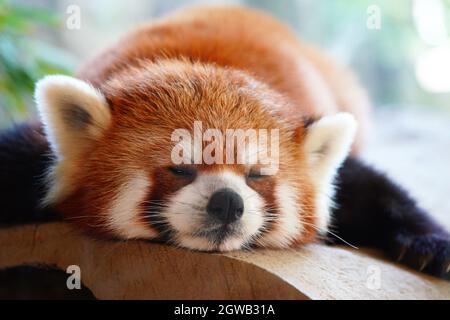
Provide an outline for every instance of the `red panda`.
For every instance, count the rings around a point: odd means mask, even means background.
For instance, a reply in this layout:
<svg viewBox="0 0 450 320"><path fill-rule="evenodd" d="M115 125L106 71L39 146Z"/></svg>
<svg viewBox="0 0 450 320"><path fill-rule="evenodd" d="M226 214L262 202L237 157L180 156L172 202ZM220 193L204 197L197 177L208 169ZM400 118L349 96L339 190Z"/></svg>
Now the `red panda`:
<svg viewBox="0 0 450 320"><path fill-rule="evenodd" d="M51 177L52 185L47 201L84 227L123 238L153 238L159 235L157 225L145 221L145 201L168 202L158 215L176 231L176 244L194 249L236 250L259 234L258 243L265 246L283 247L311 241L318 230L326 228L330 205L328 198L335 171L344 159L353 140L356 123L350 114L336 114L340 111L352 111L365 124L368 104L363 92L347 73L330 63L320 54L300 44L287 28L270 18L257 12L240 8L203 8L186 10L151 24L140 27L81 69L77 79L51 75L37 84L36 98L50 142L58 158ZM173 144L169 139L176 128L192 128L194 121L201 121L205 128L227 129L280 128L280 169L276 176L257 179L248 179L249 165L234 166L226 165L196 166L196 181L176 177L166 169L173 165L170 157ZM206 227L193 219L201 219L207 205L201 194L207 199L220 188L234 189L244 200L244 213L240 223L243 230L218 245L193 234ZM328 116L311 127L310 135L305 134L303 119L307 117ZM329 148L315 164L307 164L313 154L325 147ZM354 92L349 100L338 88L337 81L346 82L346 89ZM269 220L277 217L263 237L260 233L265 224L265 214ZM314 165L321 176L312 177L306 165ZM199 213L188 205L180 203L191 203L201 208ZM322 72L329 63L334 72ZM216 187L209 186L211 180L220 180ZM264 213L266 207L274 208L271 214Z"/></svg>
<svg viewBox="0 0 450 320"><path fill-rule="evenodd" d="M54 160L44 181L48 189L42 202L91 235L104 238L161 240L194 250L225 251L254 247L277 248L297 247L315 241L318 235L332 234L358 244L379 247L397 256L406 249L412 260L423 261L425 254L411 244L433 238L439 249L425 271L448 278L450 256L450 239L444 229L436 224L400 189L386 178L353 158L358 154L370 126L370 110L367 96L351 73L314 48L300 42L287 27L262 13L239 7L202 7L184 10L136 29L81 68L76 77L49 75L37 83L35 96L38 109ZM173 163L173 151L177 144L172 137L178 128L196 137L195 126L199 121L204 129L216 129L223 133L230 129L243 130L261 129L277 130L278 161L275 174L261 175L261 163L250 161L249 154L264 152L274 146L274 140L264 147L250 139L247 152L238 156L238 148L224 151L225 158L237 157L232 163ZM191 160L208 146L205 140L192 144L189 139L188 153L182 156ZM427 225L426 230L417 231L417 225ZM221 143L213 155L225 148Z"/></svg>

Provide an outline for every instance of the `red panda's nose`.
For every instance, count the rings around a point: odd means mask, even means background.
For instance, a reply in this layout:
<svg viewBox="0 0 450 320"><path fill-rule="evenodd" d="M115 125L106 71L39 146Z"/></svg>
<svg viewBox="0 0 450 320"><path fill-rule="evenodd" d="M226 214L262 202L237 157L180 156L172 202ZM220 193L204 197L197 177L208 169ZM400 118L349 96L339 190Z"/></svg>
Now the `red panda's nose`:
<svg viewBox="0 0 450 320"><path fill-rule="evenodd" d="M211 196L207 206L207 210L208 214L217 219L223 223L227 224L235 221L242 217L244 209L244 205L242 197L237 193L231 189L227 188L222 189L218 190Z"/></svg>

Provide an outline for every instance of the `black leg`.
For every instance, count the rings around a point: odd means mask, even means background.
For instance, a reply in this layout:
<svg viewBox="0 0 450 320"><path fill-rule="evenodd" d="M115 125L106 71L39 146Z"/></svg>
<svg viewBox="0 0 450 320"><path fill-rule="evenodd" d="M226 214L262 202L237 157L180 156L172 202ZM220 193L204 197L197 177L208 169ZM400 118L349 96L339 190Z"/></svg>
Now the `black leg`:
<svg viewBox="0 0 450 320"><path fill-rule="evenodd" d="M422 209L415 202L404 190L382 174L357 159L348 158L340 170L337 181L336 208L333 213L333 218L330 230L335 232L346 241L359 246L367 246L381 249L392 258L418 270L443 278L450 280L450 234ZM340 242L330 234L330 242Z"/></svg>
<svg viewBox="0 0 450 320"><path fill-rule="evenodd" d="M51 210L47 208L43 208L40 204L45 192L45 174L52 160L51 152L48 144L39 124L23 124L12 129L0 132L0 226L9 226L18 224L50 221L57 218L56 214Z"/></svg>

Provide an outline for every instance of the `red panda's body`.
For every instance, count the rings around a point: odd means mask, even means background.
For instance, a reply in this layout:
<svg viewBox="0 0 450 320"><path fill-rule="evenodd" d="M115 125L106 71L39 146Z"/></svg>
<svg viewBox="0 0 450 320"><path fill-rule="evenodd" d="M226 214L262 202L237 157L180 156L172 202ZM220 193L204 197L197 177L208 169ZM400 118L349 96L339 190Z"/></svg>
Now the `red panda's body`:
<svg viewBox="0 0 450 320"><path fill-rule="evenodd" d="M252 247L287 248L315 241L317 233L326 235L331 224L337 238L381 248L396 256L403 251L418 259L425 259L439 250L443 259L430 260L426 271L435 274L448 273L450 246L447 233L437 225L400 189L386 178L355 160L346 158L351 151L354 156L363 143L368 126L369 109L367 97L348 71L338 66L318 51L299 42L288 28L264 14L238 7L188 9L136 29L83 67L75 78L63 76L49 76L37 83L35 96L48 144L55 159L48 169L45 186L31 191L29 197L35 199L42 188L48 190L42 202L85 231L97 237L124 239L157 239L195 250L224 251ZM226 145L229 130L233 133L246 133L243 152L240 144ZM10 166L9 137L0 137L0 156L6 152L6 167ZM28 144L29 137L38 135L30 127L18 136ZM42 157L34 170L22 171L42 174L46 158ZM261 139L270 131L270 140Z"/></svg>
<svg viewBox="0 0 450 320"><path fill-rule="evenodd" d="M272 237L277 240L260 241L265 246L283 246L309 242L313 239L318 230L325 230L328 218L316 216L313 211L323 211L320 216L328 216L328 202L315 193L322 192L331 198L330 191L320 191L328 186L313 185L308 176L304 156L295 145L303 143L304 129L302 123L308 118L315 119L342 111L348 111L354 114L361 124L354 151L360 147L367 126L368 104L365 94L355 82L350 74L313 49L300 43L288 28L264 14L238 7L218 8L198 8L183 11L141 27L125 36L120 41L85 65L78 74L79 78L99 89L105 96L111 110L112 125L99 140L89 157L80 152L71 165L83 160L84 171L76 170L72 176L66 168L64 175L72 189L58 205L59 210L79 224L98 235L104 232L110 237L110 230L94 211L107 211L112 201L119 196L110 190L117 189L130 177L124 176L122 181L117 169L117 154L133 158L134 165L143 167L151 165L142 155L152 154L153 164L168 165L171 145L170 132L178 128L191 128L194 121L203 121L210 128L228 129L279 128L282 121L283 132L280 154L281 162L278 178L286 179L291 187L303 193L291 206L296 212L305 207L309 213L302 216L302 232L293 227L290 234L276 223L271 223L270 230L286 234ZM149 196L152 201L167 201L181 185L166 172L159 175L151 170L148 174L153 184L158 183L157 193ZM278 180L271 176L257 189L265 200L265 205L276 212L281 203L275 194ZM128 237L153 237L162 233L138 218L121 232ZM138 136L140 131L153 134L153 144ZM202 166L203 171L220 171L223 166ZM227 166L241 176L245 173L245 168ZM297 138L290 138L291 132L296 131Z"/></svg>
<svg viewBox="0 0 450 320"><path fill-rule="evenodd" d="M361 147L369 125L369 103L365 92L356 81L351 73L314 48L301 42L289 28L271 17L260 12L239 7L199 7L185 10L141 26L124 37L110 48L88 63L78 73L79 77L101 88L107 80L116 77L119 72L137 66L143 60L158 61L162 59L180 59L242 70L276 90L293 103L280 110L280 117L297 123L307 117L315 118L344 111L354 114L359 124L359 128L355 143L355 151Z"/></svg>
<svg viewBox="0 0 450 320"><path fill-rule="evenodd" d="M178 128L191 128L195 121L202 121L210 128L234 128L245 129L268 128L282 129L279 174L254 187L264 198L266 207L271 208L276 216L281 201L274 194L280 183L277 179L285 179L290 187L303 194L291 206L291 210L299 211L305 207L309 213L301 216L303 232L299 231L300 225L287 232L283 231L292 221L283 226L273 223L265 229L286 234L272 237L277 240L259 241L266 246L284 246L311 241L318 230L325 230L327 217L319 218L313 211L329 211L328 206L316 193L325 186L312 185L304 157L297 145L303 142L304 130L303 123L306 118L317 118L343 111L351 111L362 124L355 149L360 145L367 121L368 104L365 95L348 73L311 48L300 43L288 28L264 14L237 7L199 8L183 11L135 30L82 68L77 76L100 90L105 97L111 110L111 125L92 148L87 148L88 158L82 151L72 158L70 168L82 161L85 171L63 169L66 188L71 188L57 207L67 217L97 234L110 233L101 216L92 211L105 212L119 195L111 190L118 190L130 177L117 173L118 159L123 155L137 167L151 166L144 154L152 154L153 164L168 165L171 145L170 132ZM151 184L160 184L148 197L154 201L168 201L175 191L183 186L168 174L151 168L148 173ZM141 218L130 223L122 233L129 237L153 237L158 235L158 231ZM241 166L227 166L240 176L245 175L245 168ZM139 130L153 135L153 143L140 138ZM203 171L221 171L224 166L202 166ZM292 219L301 212L292 213Z"/></svg>

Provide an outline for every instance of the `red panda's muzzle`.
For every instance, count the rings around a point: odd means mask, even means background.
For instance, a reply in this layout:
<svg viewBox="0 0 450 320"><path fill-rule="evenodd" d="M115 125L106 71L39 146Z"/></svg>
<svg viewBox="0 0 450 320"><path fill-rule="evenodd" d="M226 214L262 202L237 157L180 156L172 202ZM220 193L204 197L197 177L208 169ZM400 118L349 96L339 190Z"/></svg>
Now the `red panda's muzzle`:
<svg viewBox="0 0 450 320"><path fill-rule="evenodd" d="M244 212L244 203L242 197L237 193L231 189L227 188L223 188L215 192L210 198L206 208L208 214L210 218L216 220L224 226L226 226L239 220L242 216Z"/></svg>

